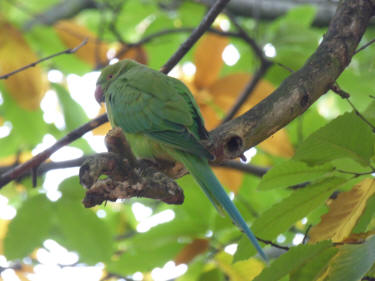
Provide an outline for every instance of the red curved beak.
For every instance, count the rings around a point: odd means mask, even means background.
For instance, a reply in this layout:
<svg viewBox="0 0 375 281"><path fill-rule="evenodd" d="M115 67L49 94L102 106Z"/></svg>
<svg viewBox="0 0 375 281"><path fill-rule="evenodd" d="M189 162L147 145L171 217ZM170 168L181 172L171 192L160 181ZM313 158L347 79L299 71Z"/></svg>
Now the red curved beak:
<svg viewBox="0 0 375 281"><path fill-rule="evenodd" d="M97 85L95 92L95 98L99 104L104 101L104 96L102 88L100 85Z"/></svg>

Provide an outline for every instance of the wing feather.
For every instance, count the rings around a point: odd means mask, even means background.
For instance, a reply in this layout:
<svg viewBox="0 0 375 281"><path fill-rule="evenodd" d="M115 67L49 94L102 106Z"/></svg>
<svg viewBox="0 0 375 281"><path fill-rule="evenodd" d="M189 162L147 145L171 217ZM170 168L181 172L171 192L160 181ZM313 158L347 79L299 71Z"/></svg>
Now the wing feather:
<svg viewBox="0 0 375 281"><path fill-rule="evenodd" d="M161 142L177 149L192 153L196 155L212 159L212 155L199 143L200 134L194 123L196 116L194 104L190 103L188 99L176 93L176 89L164 81L169 77L160 76L158 72L154 73L149 69L144 73L135 75L136 72L131 70L112 83L108 90L108 94L111 98L106 101L112 112L115 125L121 127L125 133L142 133L157 141Z"/></svg>

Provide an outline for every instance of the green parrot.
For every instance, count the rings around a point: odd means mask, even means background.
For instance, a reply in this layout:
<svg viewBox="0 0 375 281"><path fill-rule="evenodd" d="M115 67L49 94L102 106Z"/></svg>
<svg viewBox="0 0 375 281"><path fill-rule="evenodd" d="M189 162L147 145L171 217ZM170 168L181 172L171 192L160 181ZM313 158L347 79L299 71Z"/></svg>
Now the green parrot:
<svg viewBox="0 0 375 281"><path fill-rule="evenodd" d="M126 59L104 68L98 80L95 95L96 99L99 103L105 101L107 110L108 119L113 127L120 127L124 132L134 154L140 158L174 160L182 163L195 179L220 214L225 210L235 224L245 233L264 260L267 258L254 235L212 171L208 163L214 157L201 145L200 140L208 139L208 134L204 126L204 122L197 104L189 90L182 82L131 60Z"/></svg>

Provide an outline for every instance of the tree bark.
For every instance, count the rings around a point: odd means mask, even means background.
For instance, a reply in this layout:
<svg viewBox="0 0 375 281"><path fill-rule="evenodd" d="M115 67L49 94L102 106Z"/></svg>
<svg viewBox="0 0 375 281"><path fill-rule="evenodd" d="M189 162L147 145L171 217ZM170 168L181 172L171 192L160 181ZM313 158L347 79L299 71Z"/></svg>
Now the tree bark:
<svg viewBox="0 0 375 281"><path fill-rule="evenodd" d="M207 145L218 161L235 158L251 147L256 145L286 125L307 110L317 99L328 91L339 76L349 64L361 38L365 31L371 17L374 13L375 0L347 0L340 3L328 29L320 45L301 69L293 73L269 96L243 115L220 126L210 133L210 141Z"/></svg>

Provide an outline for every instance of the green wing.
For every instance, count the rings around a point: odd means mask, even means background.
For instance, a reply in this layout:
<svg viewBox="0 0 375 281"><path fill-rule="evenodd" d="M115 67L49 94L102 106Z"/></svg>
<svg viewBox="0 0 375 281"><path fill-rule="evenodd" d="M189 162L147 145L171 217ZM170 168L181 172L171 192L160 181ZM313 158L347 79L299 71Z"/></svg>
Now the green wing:
<svg viewBox="0 0 375 281"><path fill-rule="evenodd" d="M141 133L174 148L188 152L211 159L212 155L200 144L199 140L205 131L204 126L202 130L203 122L198 109L194 107L195 103L188 95L182 95L178 93L176 88L167 79L174 79L157 72L141 66L132 69L125 73L114 81L109 88L106 94L106 100L107 106L112 116L112 121L115 125L120 127L127 133ZM195 120L200 120L200 123Z"/></svg>

